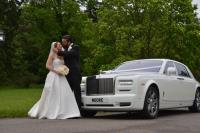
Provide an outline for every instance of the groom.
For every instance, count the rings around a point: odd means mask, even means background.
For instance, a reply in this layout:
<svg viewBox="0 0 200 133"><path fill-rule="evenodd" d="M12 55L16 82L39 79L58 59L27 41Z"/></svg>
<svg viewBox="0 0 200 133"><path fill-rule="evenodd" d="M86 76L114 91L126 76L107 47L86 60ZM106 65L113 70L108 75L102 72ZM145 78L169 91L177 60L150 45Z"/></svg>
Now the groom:
<svg viewBox="0 0 200 133"><path fill-rule="evenodd" d="M65 35L63 36L62 37L62 44L65 50L63 51L56 51L58 56L63 56L64 58L65 65L69 68L69 73L66 77L73 92L74 92L77 103L80 111L81 111L81 90L80 85L82 77L81 75L80 64L80 51L79 46L73 43L73 40L71 36L69 35Z"/></svg>

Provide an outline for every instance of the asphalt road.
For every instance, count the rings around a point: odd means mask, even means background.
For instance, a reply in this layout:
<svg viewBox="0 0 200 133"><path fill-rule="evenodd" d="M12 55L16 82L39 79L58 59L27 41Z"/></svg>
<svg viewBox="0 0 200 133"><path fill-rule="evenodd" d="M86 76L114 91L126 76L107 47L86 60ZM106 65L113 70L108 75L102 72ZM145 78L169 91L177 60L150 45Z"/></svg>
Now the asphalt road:
<svg viewBox="0 0 200 133"><path fill-rule="evenodd" d="M160 111L158 119L148 120L144 119L142 115L138 113L105 113L107 114L99 113L96 117L90 118L70 119L64 120L41 120L25 118L7 119L0 119L0 133L200 133L200 113L191 113L186 110L179 109L177 110L172 110Z"/></svg>

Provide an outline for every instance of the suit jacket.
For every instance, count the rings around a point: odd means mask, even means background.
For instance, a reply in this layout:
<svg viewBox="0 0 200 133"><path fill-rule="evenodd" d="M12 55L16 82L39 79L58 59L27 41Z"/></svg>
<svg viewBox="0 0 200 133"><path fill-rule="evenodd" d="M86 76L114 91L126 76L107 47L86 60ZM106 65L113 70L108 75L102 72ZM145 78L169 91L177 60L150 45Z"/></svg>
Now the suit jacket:
<svg viewBox="0 0 200 133"><path fill-rule="evenodd" d="M64 51L60 51L58 52L58 56L63 56L64 58L65 65L69 67L70 76L72 73L72 75L76 74L75 75L79 74L77 75L81 75L80 66L80 49L78 45L73 44L71 47L72 48L68 51L66 48Z"/></svg>

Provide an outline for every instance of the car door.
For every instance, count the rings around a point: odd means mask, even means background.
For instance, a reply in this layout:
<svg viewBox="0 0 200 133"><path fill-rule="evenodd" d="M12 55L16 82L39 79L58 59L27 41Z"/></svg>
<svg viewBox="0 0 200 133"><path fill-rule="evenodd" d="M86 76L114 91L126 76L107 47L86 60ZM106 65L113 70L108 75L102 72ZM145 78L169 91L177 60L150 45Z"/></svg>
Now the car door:
<svg viewBox="0 0 200 133"><path fill-rule="evenodd" d="M180 88L178 88L179 92L179 95L176 96L182 101L189 101L193 100L194 96L195 87L196 83L195 82L187 70L187 69L183 64L176 62L174 62L175 65L177 69L178 74L177 78L180 85L179 84Z"/></svg>
<svg viewBox="0 0 200 133"><path fill-rule="evenodd" d="M172 102L178 101L179 99L180 98L176 96L179 95L180 91L180 84L178 79L177 81L177 75L167 75L167 69L170 67L174 67L175 69L175 66L173 62L174 61L168 61L165 66L165 68L163 73L164 75L162 76L164 76L162 84L163 91L162 96L163 94L163 100L166 102L171 103L173 104L171 105L175 105Z"/></svg>

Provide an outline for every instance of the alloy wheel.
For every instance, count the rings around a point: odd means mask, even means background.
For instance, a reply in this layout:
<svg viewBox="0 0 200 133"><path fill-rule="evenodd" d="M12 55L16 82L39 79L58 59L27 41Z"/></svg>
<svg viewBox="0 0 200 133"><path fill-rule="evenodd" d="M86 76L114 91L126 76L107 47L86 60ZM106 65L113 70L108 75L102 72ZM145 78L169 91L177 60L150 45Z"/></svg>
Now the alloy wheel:
<svg viewBox="0 0 200 133"><path fill-rule="evenodd" d="M147 98L147 106L148 112L151 114L149 115L153 115L152 116L156 114L158 110L158 97L155 91L153 90L152 89L149 93L148 97Z"/></svg>

